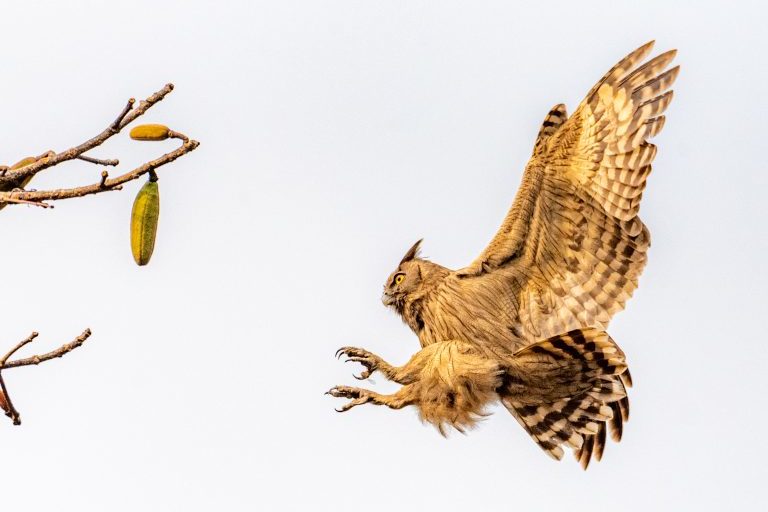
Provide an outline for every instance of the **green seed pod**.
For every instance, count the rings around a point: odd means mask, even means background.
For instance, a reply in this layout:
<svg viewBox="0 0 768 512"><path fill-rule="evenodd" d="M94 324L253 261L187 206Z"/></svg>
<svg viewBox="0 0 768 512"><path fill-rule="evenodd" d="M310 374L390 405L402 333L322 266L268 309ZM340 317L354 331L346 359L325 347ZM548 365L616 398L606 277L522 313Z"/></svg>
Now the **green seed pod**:
<svg viewBox="0 0 768 512"><path fill-rule="evenodd" d="M161 141L168 138L170 130L167 126L159 124L147 124L134 127L130 132L130 137L135 140L146 141Z"/></svg>
<svg viewBox="0 0 768 512"><path fill-rule="evenodd" d="M159 216L159 190L157 182L150 177L149 181L142 186L135 199L132 210L131 219L131 246L134 259L139 266L147 265L152 255L154 247Z"/></svg>

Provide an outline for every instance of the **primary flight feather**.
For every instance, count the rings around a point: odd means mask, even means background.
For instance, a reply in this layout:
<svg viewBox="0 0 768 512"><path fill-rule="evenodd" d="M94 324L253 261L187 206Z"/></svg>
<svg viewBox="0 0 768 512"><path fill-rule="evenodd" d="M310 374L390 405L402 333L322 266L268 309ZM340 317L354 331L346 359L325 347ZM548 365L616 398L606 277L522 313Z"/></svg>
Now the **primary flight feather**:
<svg viewBox="0 0 768 512"><path fill-rule="evenodd" d="M454 271L419 257L420 240L409 250L385 284L383 302L394 309L417 335L422 348L403 367L392 366L376 355L360 348L344 347L338 353L367 367L360 378L366 378L376 371L404 386L390 396L364 389L337 385L328 394L351 399L340 411L369 402L397 409L414 404L422 417L443 432L447 426L462 430L473 425L491 402L500 401L546 453L560 460L564 445L572 448L584 469L592 457L602 458L608 423L613 440L619 441L630 411L626 388L632 385L623 352L604 331L613 315L622 309L636 287L646 261L650 239L648 230L636 215L657 148L648 141L662 130L679 66L666 70L676 54L674 49L642 63L654 45L651 41L625 57L598 81L569 118L563 104L554 106L544 120L516 197L498 232L478 258L465 268Z"/></svg>

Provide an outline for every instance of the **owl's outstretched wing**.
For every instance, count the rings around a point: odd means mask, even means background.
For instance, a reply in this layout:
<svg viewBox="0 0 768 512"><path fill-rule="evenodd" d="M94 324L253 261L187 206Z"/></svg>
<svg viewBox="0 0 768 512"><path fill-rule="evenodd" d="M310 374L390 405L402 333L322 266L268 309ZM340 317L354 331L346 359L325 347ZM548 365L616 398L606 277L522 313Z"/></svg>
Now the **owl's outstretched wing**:
<svg viewBox="0 0 768 512"><path fill-rule="evenodd" d="M649 232L637 216L642 195L657 148L646 140L659 133L664 124L663 113L672 99L671 87L680 67L665 70L676 54L674 49L640 65L653 46L653 41L631 53L610 70L591 90L569 119L562 104L554 107L544 122L515 200L500 229L483 253L469 266L459 271L457 275L471 285L496 287L505 298L503 308L519 311L519 325L509 327L522 330L521 334L533 340L543 339L575 328L590 326L604 328L615 313L621 309L636 287L638 277L646 262L646 252L650 243Z"/></svg>

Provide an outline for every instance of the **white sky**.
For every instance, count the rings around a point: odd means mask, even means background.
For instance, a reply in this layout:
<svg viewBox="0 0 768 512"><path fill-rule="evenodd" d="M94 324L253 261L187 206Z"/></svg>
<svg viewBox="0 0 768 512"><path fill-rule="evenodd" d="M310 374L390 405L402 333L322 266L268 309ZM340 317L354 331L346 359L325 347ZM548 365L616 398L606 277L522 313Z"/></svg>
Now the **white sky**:
<svg viewBox="0 0 768 512"><path fill-rule="evenodd" d="M758 510L764 501L766 339L763 328L768 251L765 160L766 13L759 3L605 2L587 8L549 2L525 7L508 2L391 1L133 2L8 2L3 6L1 163L73 145L103 130L131 95L141 99L172 80L178 89L145 117L201 140L200 149L160 172L161 216L156 252L148 268L135 267L129 249L128 220L138 182L117 193L56 204L54 211L9 206L0 214L5 266L0 347L10 347L34 329L42 334L27 353L56 347L90 326L95 333L86 346L58 361L5 373L24 426L0 423L2 510L154 511L229 510L646 510ZM627 352L636 386L631 392L632 416L621 444L609 443L603 460L584 473L570 456L558 465L545 456L506 412L499 410L471 435L443 438L416 419L415 411L362 407L340 416L332 410L342 402L322 395L333 384L354 384L353 367L332 358L339 345L362 345L399 364L418 348L416 337L378 301L383 281L413 241L425 236L425 254L454 269L470 262L492 236L513 197L540 123L550 106L564 100L571 111L601 74L628 52L653 37L659 51L677 46L682 69L641 213L655 241L639 290L608 330ZM172 143L135 143L123 134L92 155L121 158L125 169L172 147ZM82 163L62 166L32 182L38 189L95 182L101 168ZM373 389L395 389L378 377Z"/></svg>

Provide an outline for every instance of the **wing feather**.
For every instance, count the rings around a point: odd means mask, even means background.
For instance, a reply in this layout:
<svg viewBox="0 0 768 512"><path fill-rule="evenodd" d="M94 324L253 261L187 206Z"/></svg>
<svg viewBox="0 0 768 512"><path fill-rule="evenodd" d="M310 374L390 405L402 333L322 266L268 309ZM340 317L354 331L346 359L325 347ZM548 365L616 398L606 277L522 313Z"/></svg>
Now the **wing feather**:
<svg viewBox="0 0 768 512"><path fill-rule="evenodd" d="M605 327L613 315L622 309L634 290L645 263L650 240L649 232L637 216L657 148L647 140L661 132L665 122L664 114L673 97L671 87L679 72L679 66L666 70L676 54L672 49L642 64L652 47L652 42L639 48L620 61L593 87L571 117L567 119L564 105L556 105L545 118L517 195L501 227L489 245L473 263L457 273L460 278L477 280L478 286L497 286L517 295L512 302L520 305L518 311L523 333L533 339L539 339L584 326Z"/></svg>

